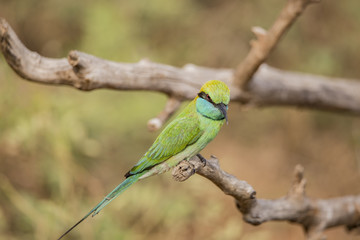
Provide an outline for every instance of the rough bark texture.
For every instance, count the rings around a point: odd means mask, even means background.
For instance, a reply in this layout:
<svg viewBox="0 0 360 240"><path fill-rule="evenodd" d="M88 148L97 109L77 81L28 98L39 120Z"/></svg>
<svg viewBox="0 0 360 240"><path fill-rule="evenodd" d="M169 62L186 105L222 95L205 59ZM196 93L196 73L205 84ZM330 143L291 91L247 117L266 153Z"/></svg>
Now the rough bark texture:
<svg viewBox="0 0 360 240"><path fill-rule="evenodd" d="M287 30L310 3L318 1L312 0L289 0L271 28L267 31L259 27L254 27L253 31L258 39L252 41L250 53L236 69L214 69L188 64L181 68L151 62L147 60L143 60L137 63L122 63L105 60L79 51L71 51L67 58L56 59L44 57L27 49L21 42L6 21L0 18L0 38L1 50L10 67L20 76L25 79L43 84L66 85L85 91L103 88L119 90L136 90L157 91L167 94L169 98L164 110L155 118L148 122L149 129L156 130L177 110L181 102L193 98L202 84L209 80L214 79L222 80L230 86L232 102L257 106L292 106L360 114L360 82L355 80L331 78L321 76L285 71L271 67L263 63ZM252 186L223 171L219 166L216 158L212 157L205 165L199 159L195 158L188 162L181 162L173 171L174 180L183 181L196 172L210 180L226 194L235 198L239 210L243 215L245 221L256 226L266 221L283 220L297 223L302 225L309 239L324 239L323 230L331 227L343 225L350 230L360 228L360 196L350 196L328 199L311 199L305 193L305 180L303 176L303 167L297 166L295 172L295 179L287 195L281 198L272 200L256 198L256 193Z"/></svg>
<svg viewBox="0 0 360 240"><path fill-rule="evenodd" d="M18 75L25 79L42 84L65 85L74 87L80 90L88 91L103 88L121 90L136 90L157 91L167 94L172 98L165 111L160 118L149 123L149 128L159 128L179 106L174 99L179 101L192 99L202 84L209 80L214 79L222 80L230 86L232 102L239 102L243 104L262 106L293 106L345 112L360 115L360 81L335 78L329 78L321 76L285 71L262 64L248 83L246 93L234 84L234 69L214 69L188 64L181 68L166 65L143 60L137 63L122 63L105 60L79 51L70 51L68 58L59 59L47 58L29 50L23 45L9 25L4 19L0 19L0 33L1 49L7 62Z"/></svg>
<svg viewBox="0 0 360 240"><path fill-rule="evenodd" d="M236 70L235 84L242 88L246 88L253 75L257 70L260 66L266 59L271 52L276 46L280 39L291 26L295 21L301 14L309 4L320 1L314 0L288 0L286 4L270 29L267 31L260 27L253 27L252 30L255 35L256 35L257 39L251 41L251 49L246 57L239 65Z"/></svg>
<svg viewBox="0 0 360 240"><path fill-rule="evenodd" d="M273 200L256 198L256 193L252 186L245 181L240 180L222 170L216 157L212 156L205 164L195 156L189 161L180 162L178 166L173 170L173 176L176 181L184 181L196 173L210 180L226 194L231 196L235 199L237 208L243 215L244 221L253 225L257 225L269 221L287 221L302 225L309 240L314 240L327 239L323 233L325 229L337 226L345 226L347 230L360 229L360 195L342 197L326 199L314 199L307 196L305 192L306 180L304 177L304 167L297 165L294 172L294 179L287 195Z"/></svg>

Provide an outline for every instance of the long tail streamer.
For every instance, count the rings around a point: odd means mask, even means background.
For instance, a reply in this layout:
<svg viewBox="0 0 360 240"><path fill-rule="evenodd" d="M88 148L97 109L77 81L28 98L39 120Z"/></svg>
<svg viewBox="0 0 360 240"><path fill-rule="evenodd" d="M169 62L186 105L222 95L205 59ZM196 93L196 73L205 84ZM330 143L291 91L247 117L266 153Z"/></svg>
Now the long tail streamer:
<svg viewBox="0 0 360 240"><path fill-rule="evenodd" d="M93 218L96 215L108 204L125 190L138 180L141 176L143 174L136 174L138 175L133 175L127 178L120 184L111 192L97 205L79 221L74 225L58 238L58 240L59 240L69 233L72 230L87 218L88 218L91 214Z"/></svg>

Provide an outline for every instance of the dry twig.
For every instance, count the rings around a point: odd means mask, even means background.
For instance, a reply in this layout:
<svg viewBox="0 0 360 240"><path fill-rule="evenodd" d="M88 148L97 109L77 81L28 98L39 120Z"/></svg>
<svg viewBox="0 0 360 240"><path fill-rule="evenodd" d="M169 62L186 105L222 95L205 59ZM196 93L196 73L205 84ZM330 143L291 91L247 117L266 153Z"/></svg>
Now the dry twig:
<svg viewBox="0 0 360 240"><path fill-rule="evenodd" d="M252 77L260 66L267 58L271 52L276 46L280 39L302 13L308 5L315 2L320 2L317 0L288 0L278 17L271 28L267 31L260 27L253 27L252 31L255 35L257 39L251 41L251 50L245 58L239 65L236 70L235 79L234 78L235 85L241 87L242 89L246 89L248 84Z"/></svg>

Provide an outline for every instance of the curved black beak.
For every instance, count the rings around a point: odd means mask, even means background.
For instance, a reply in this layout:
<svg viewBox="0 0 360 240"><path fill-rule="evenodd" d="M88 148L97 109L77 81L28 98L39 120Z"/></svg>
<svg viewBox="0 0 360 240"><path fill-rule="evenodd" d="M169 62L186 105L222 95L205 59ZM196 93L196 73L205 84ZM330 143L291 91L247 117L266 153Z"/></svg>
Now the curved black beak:
<svg viewBox="0 0 360 240"><path fill-rule="evenodd" d="M228 124L227 111L227 106L225 104L221 103L217 104L214 105L223 113L221 114L223 114L226 121L226 124Z"/></svg>

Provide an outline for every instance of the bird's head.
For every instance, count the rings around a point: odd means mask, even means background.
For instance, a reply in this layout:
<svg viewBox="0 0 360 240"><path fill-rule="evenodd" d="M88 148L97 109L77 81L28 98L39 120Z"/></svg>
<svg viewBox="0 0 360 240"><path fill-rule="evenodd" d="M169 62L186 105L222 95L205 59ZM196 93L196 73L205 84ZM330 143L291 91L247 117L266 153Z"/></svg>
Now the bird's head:
<svg viewBox="0 0 360 240"><path fill-rule="evenodd" d="M201 88L197 98L196 105L197 111L206 117L210 118L214 120L220 120L225 119L227 123L227 112L228 106L230 99L230 91L226 84L218 80L212 80L205 83Z"/></svg>

